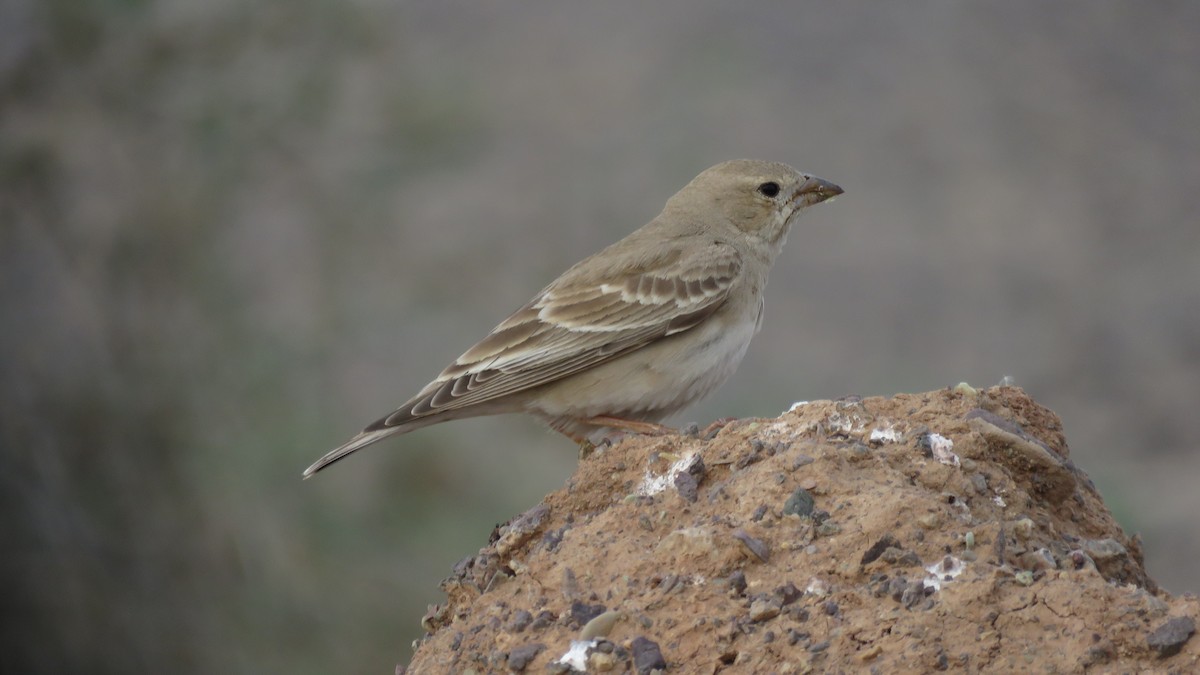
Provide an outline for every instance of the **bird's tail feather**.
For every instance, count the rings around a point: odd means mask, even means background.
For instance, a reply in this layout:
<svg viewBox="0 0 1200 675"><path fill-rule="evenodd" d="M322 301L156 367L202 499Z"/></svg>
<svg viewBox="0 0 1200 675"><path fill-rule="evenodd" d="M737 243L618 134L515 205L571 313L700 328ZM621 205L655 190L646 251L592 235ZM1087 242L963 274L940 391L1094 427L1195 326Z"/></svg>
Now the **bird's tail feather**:
<svg viewBox="0 0 1200 675"><path fill-rule="evenodd" d="M403 427L386 427L381 429L364 431L343 445L327 453L304 471L303 476L306 480L320 470L358 450L397 433L410 430Z"/></svg>

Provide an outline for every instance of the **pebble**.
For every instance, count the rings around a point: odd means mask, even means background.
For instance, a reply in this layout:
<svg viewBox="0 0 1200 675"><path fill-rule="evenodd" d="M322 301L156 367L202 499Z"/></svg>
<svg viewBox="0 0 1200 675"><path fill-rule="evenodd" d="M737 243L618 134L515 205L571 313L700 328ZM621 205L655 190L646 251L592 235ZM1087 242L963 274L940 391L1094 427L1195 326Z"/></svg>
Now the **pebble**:
<svg viewBox="0 0 1200 675"><path fill-rule="evenodd" d="M880 558L885 551L890 548L900 548L900 543L893 534L888 533L881 538L864 553L860 561L860 565L866 565Z"/></svg>
<svg viewBox="0 0 1200 675"><path fill-rule="evenodd" d="M1190 617L1183 616L1171 618L1148 635L1147 640L1148 646L1157 652L1160 658L1170 657L1178 653L1194 633L1196 629L1194 620Z"/></svg>
<svg viewBox="0 0 1200 675"><path fill-rule="evenodd" d="M814 510L815 504L815 500L812 494L807 490L800 486L789 496L784 505L783 510L784 515L810 516Z"/></svg>
<svg viewBox="0 0 1200 675"><path fill-rule="evenodd" d="M533 617L531 613L525 610L517 610L513 615L507 628L511 632L521 632L532 623Z"/></svg>
<svg viewBox="0 0 1200 675"><path fill-rule="evenodd" d="M728 582L731 589L738 595L742 594L747 589L747 581L744 573L740 570L735 570L728 576Z"/></svg>
<svg viewBox="0 0 1200 675"><path fill-rule="evenodd" d="M513 649L509 654L506 662L509 669L519 672L524 671L528 665L541 651L545 649L545 645L541 643L532 643Z"/></svg>
<svg viewBox="0 0 1200 675"><path fill-rule="evenodd" d="M770 552L768 546L762 541L751 536L739 527L731 535L740 542L747 551L764 563L768 562Z"/></svg>
<svg viewBox="0 0 1200 675"><path fill-rule="evenodd" d="M632 641L631 648L635 669L640 675L644 675L655 669L665 669L667 665L658 644L640 635Z"/></svg>
<svg viewBox="0 0 1200 675"><path fill-rule="evenodd" d="M773 598L762 598L752 602L749 612L750 619L755 622L762 622L774 618L780 614L781 608L781 603L779 599Z"/></svg>

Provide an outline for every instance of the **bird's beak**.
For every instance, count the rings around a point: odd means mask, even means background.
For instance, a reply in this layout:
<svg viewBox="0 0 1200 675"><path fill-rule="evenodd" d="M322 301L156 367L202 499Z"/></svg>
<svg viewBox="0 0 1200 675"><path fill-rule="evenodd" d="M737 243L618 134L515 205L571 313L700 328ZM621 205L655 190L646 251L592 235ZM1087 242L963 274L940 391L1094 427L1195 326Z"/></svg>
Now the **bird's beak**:
<svg viewBox="0 0 1200 675"><path fill-rule="evenodd" d="M804 182L799 186L792 200L799 209L829 200L845 192L840 186L814 176L808 176Z"/></svg>

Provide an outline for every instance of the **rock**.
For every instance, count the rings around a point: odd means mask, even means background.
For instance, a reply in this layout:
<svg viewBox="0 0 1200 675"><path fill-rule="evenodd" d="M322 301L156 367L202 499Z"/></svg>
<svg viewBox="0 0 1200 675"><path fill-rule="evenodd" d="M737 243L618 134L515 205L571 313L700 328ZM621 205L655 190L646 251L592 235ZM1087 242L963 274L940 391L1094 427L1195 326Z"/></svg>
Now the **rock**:
<svg viewBox="0 0 1200 675"><path fill-rule="evenodd" d="M666 668L667 664L657 643L642 636L633 639L631 646L635 671L641 675L645 675L656 669L660 670Z"/></svg>
<svg viewBox="0 0 1200 675"><path fill-rule="evenodd" d="M1190 617L1182 616L1171 618L1157 628L1147 636L1147 643L1150 648L1156 651L1160 658L1169 657L1179 653L1184 645L1195 632L1195 621Z"/></svg>
<svg viewBox="0 0 1200 675"><path fill-rule="evenodd" d="M783 507L783 515L791 515L808 516L812 514L815 504L815 500L811 493L802 487L798 487L792 493L786 501Z"/></svg>
<svg viewBox="0 0 1200 675"><path fill-rule="evenodd" d="M524 671L527 666L541 651L545 649L545 645L541 643L531 643L511 650L507 658L507 665L509 669L519 672Z"/></svg>
<svg viewBox="0 0 1200 675"><path fill-rule="evenodd" d="M1188 640L1200 599L1159 592L1144 571L1140 541L1124 534L1085 475L1067 462L1060 420L1015 388L999 386L968 397L948 390L887 398L812 402L779 419L732 424L711 441L685 436L629 436L580 463L573 478L456 568L412 658L410 672L502 672L525 659L527 673L543 660L549 673L583 667L595 672L656 671L667 667L660 645L671 653L671 672L798 672L1023 671L1200 672L1200 640ZM649 474L661 474L663 458L701 457L703 500L675 496L629 497ZM927 459L913 440L932 433L951 441L962 462L958 467ZM889 442L865 453L857 446L883 426L903 430L903 442ZM944 561L948 555L961 562L962 572L926 582L925 561ZM1053 648L1027 649L1053 626ZM546 648L539 656L519 638L531 635ZM581 645L571 666L560 662L574 642ZM1039 475L1048 456L1059 467L1048 477ZM967 412L984 404L998 419ZM501 586L488 586L496 575L508 580Z"/></svg>

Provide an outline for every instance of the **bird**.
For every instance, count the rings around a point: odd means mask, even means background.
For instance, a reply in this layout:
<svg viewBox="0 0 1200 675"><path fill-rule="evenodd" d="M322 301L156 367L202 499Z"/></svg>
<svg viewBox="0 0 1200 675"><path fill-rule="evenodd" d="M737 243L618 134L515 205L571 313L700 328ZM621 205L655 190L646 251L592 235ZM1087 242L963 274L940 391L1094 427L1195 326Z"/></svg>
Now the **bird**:
<svg viewBox="0 0 1200 675"><path fill-rule="evenodd" d="M655 433L667 428L659 423L718 388L737 368L762 323L767 275L783 246L791 226L803 210L844 193L838 185L778 162L733 159L708 168L668 199L661 213L647 224L567 270L455 360L408 401L305 469L305 479L356 451L391 436L455 419L507 413L527 413L581 445L615 432Z"/></svg>

